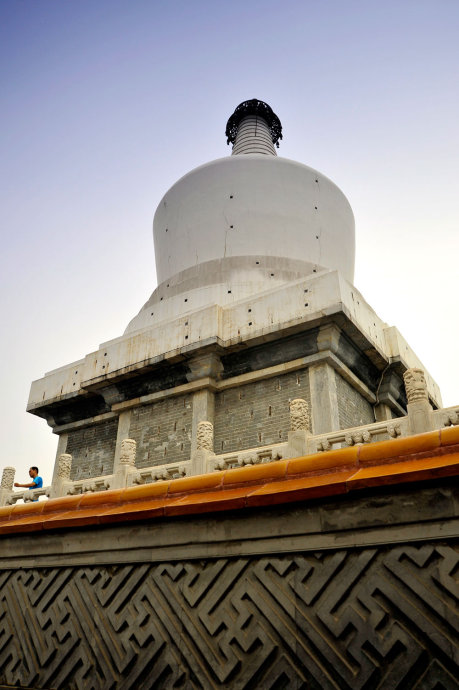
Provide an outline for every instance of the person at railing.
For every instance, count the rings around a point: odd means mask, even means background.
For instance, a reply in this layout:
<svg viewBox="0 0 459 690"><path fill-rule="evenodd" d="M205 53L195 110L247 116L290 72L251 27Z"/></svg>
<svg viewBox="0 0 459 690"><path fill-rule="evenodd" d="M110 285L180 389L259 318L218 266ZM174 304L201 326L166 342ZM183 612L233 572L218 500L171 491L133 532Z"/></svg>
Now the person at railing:
<svg viewBox="0 0 459 690"><path fill-rule="evenodd" d="M39 489L37 488L42 488L43 484L43 479L39 476L39 472L38 467L32 466L29 470L29 475L33 482L23 484L16 482L14 483L14 487L27 488L30 490ZM38 501L38 497L33 499L34 501Z"/></svg>

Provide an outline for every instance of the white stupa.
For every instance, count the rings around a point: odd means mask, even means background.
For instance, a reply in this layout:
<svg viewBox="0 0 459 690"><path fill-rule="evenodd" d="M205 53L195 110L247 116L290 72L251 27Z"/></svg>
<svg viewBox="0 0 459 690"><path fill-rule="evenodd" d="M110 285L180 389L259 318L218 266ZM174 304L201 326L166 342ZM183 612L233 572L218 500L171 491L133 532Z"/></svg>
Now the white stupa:
<svg viewBox="0 0 459 690"><path fill-rule="evenodd" d="M345 196L329 178L307 166L275 155L283 131L279 119L267 104L256 99L241 103L227 122L227 142L233 144L232 155L198 167L180 179L161 199L154 217L155 258L159 285L122 336L101 345L82 359L50 372L32 384L27 410L45 418L60 437L58 452L72 455L72 475L82 480L117 471L123 438L135 441L139 450L137 467L167 465L188 472L190 454L196 450L198 424L203 421L213 425L215 453L225 453L277 443L288 435L288 412L291 399L302 398L309 404L311 433L321 435L405 416L408 405L402 376L409 367L424 369L428 395L434 408L442 405L438 387L397 329L382 322L353 284L355 248L353 212Z"/></svg>

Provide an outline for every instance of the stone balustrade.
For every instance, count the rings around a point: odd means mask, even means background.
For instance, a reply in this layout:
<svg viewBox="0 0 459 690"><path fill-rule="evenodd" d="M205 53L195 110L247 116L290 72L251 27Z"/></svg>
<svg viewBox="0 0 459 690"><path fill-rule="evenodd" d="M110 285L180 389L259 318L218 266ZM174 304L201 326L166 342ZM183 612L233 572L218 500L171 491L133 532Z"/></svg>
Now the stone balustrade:
<svg viewBox="0 0 459 690"><path fill-rule="evenodd" d="M143 468L137 471L137 476L132 480L132 484L144 484L154 481L175 479L185 476L190 473L191 463L189 460L188 462L178 463L172 463L165 465Z"/></svg>
<svg viewBox="0 0 459 690"><path fill-rule="evenodd" d="M441 428L455 425L459 424L459 406L455 406L448 408L443 408L432 412L432 416L434 421L434 428Z"/></svg>
<svg viewBox="0 0 459 690"><path fill-rule="evenodd" d="M327 451L332 449L364 443L386 440L408 435L408 424L407 417L403 417L392 420L384 421L346 429L319 435L312 437L312 444L315 452Z"/></svg>
<svg viewBox="0 0 459 690"><path fill-rule="evenodd" d="M308 403L302 399L293 399L290 403L290 431L286 442L251 448L220 454L214 454L214 432L212 422L202 420L197 426L196 449L189 460L140 468L136 468L136 442L128 437L120 442L119 461L113 474L78 480L71 480L72 456L65 453L59 455L55 482L51 485L35 490L13 491L15 471L13 467L4 467L0 487L0 506L14 504L18 501L31 502L43 496L48 498L114 489L227 469L233 467L264 463L359 444L363 444L440 429L444 427L459 424L459 406L433 410L428 400L424 375L421 369L408 369L404 376L408 403L406 416L356 427L314 435L309 431L310 419Z"/></svg>
<svg viewBox="0 0 459 690"><path fill-rule="evenodd" d="M215 455L213 461L209 467L209 471L223 470L235 467L240 467L244 466L276 461L286 457L288 444L286 443L280 443L249 449L243 450L239 452L232 452L224 454Z"/></svg>

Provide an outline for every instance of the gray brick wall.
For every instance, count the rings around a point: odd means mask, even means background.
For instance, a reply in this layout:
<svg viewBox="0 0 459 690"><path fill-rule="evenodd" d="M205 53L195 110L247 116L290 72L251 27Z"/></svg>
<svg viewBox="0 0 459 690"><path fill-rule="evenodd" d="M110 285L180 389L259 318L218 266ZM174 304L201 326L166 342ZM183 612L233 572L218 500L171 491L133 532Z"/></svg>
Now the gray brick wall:
<svg viewBox="0 0 459 690"><path fill-rule="evenodd" d="M192 409L192 395L184 395L165 399L155 403L133 409L129 436L137 442L136 466L139 468L181 461L189 460L191 451Z"/></svg>
<svg viewBox="0 0 459 690"><path fill-rule="evenodd" d="M69 432L66 451L72 455L71 480L83 479L98 476L112 474L118 426L118 418L92 426Z"/></svg>
<svg viewBox="0 0 459 690"><path fill-rule="evenodd" d="M251 383L221 392L216 395L215 406L214 437L214 450L218 454L286 441L290 425L289 414L289 400L296 398L302 398L310 402L309 377L307 369L289 373L277 377Z"/></svg>
<svg viewBox="0 0 459 690"><path fill-rule="evenodd" d="M369 402L344 379L335 371L337 391L340 428L344 429L375 422L373 407Z"/></svg>

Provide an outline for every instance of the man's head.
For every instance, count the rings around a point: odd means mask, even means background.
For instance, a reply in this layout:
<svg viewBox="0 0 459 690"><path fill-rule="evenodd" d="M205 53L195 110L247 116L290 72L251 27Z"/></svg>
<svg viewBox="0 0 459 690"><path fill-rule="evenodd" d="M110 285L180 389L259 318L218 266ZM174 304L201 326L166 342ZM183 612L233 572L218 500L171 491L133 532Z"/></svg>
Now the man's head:
<svg viewBox="0 0 459 690"><path fill-rule="evenodd" d="M29 470L29 475L31 478L35 478L38 474L39 472L38 467L34 466L32 466Z"/></svg>

